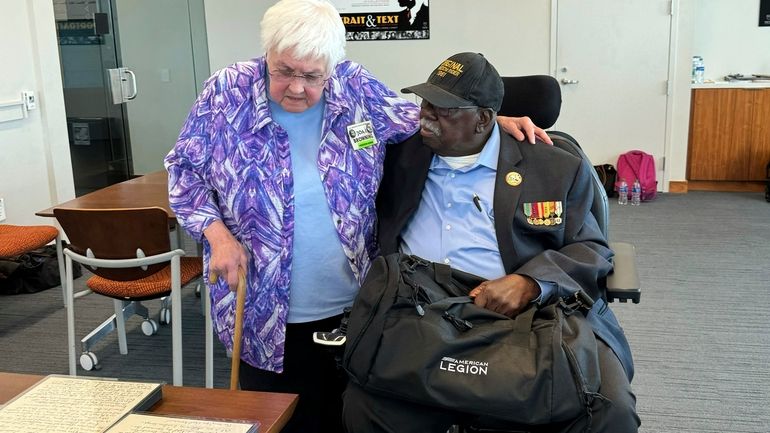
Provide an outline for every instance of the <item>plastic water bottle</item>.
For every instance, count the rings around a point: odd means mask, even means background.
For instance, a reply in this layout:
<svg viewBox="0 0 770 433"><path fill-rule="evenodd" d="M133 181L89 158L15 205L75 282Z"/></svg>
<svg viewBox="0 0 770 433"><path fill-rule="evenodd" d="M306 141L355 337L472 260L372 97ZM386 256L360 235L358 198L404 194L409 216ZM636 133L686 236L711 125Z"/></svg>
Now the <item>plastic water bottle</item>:
<svg viewBox="0 0 770 433"><path fill-rule="evenodd" d="M618 204L623 205L627 205L628 203L628 186L625 180L623 179L622 179L619 185L618 190Z"/></svg>
<svg viewBox="0 0 770 433"><path fill-rule="evenodd" d="M697 83L696 79L695 78L695 71L702 62L703 64L703 58L700 56L692 56L692 70L690 76L690 80L693 84Z"/></svg>
<svg viewBox="0 0 770 433"><path fill-rule="evenodd" d="M705 65L702 56L693 56L693 65L692 82L696 84L700 84L704 83Z"/></svg>
<svg viewBox="0 0 770 433"><path fill-rule="evenodd" d="M640 205L641 201L641 188L640 183L638 179L635 179L635 180L632 187L632 195L631 204L636 206Z"/></svg>

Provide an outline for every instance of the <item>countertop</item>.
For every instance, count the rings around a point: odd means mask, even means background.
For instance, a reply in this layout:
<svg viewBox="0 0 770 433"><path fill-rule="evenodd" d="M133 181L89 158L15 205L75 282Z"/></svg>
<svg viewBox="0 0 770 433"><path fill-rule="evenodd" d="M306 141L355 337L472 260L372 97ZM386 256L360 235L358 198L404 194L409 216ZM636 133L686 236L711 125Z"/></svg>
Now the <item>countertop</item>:
<svg viewBox="0 0 770 433"><path fill-rule="evenodd" d="M770 88L770 80L758 81L751 81L742 80L738 81L708 81L701 84L692 84L691 89L705 89L728 88Z"/></svg>

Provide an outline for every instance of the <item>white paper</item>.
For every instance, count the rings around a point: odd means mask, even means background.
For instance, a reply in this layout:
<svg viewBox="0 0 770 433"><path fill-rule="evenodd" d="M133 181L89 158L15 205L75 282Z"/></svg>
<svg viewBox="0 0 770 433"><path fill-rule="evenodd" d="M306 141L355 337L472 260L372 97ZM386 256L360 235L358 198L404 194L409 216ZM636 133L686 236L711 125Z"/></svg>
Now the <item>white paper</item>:
<svg viewBox="0 0 770 433"><path fill-rule="evenodd" d="M0 411L0 433L35 433L46 432L69 433L101 433L125 415L133 410L158 388L161 384L78 378L66 376L49 376L4 406Z"/></svg>
<svg viewBox="0 0 770 433"><path fill-rule="evenodd" d="M222 421L193 418L184 418L172 416L164 416L132 413L128 415L117 424L108 430L107 433L248 433L255 430L251 430L255 425L251 423L243 422Z"/></svg>

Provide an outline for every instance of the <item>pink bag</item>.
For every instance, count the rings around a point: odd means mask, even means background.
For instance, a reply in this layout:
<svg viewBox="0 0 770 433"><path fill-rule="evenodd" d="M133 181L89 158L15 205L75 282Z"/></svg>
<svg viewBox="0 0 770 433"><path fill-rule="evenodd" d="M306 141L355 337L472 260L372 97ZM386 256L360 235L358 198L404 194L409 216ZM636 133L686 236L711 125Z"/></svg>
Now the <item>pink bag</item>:
<svg viewBox="0 0 770 433"><path fill-rule="evenodd" d="M625 180L628 186L628 197L631 198L631 187L635 179L639 180L641 187L641 201L651 201L656 197L657 187L655 164L653 156L640 150L632 150L620 155L616 164L617 170L615 189L617 192L621 180Z"/></svg>

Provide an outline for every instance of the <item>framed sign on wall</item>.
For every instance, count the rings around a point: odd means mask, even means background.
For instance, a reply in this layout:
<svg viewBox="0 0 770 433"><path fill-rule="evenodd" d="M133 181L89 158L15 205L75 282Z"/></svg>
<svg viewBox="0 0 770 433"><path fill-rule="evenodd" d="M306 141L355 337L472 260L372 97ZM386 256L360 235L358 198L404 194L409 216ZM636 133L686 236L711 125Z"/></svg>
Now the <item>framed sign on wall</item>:
<svg viewBox="0 0 770 433"><path fill-rule="evenodd" d="M766 26L770 27L770 0L760 0L759 21L759 26Z"/></svg>
<svg viewBox="0 0 770 433"><path fill-rule="evenodd" d="M347 31L346 36L348 41L376 40L429 39L429 0L331 0L340 13Z"/></svg>

